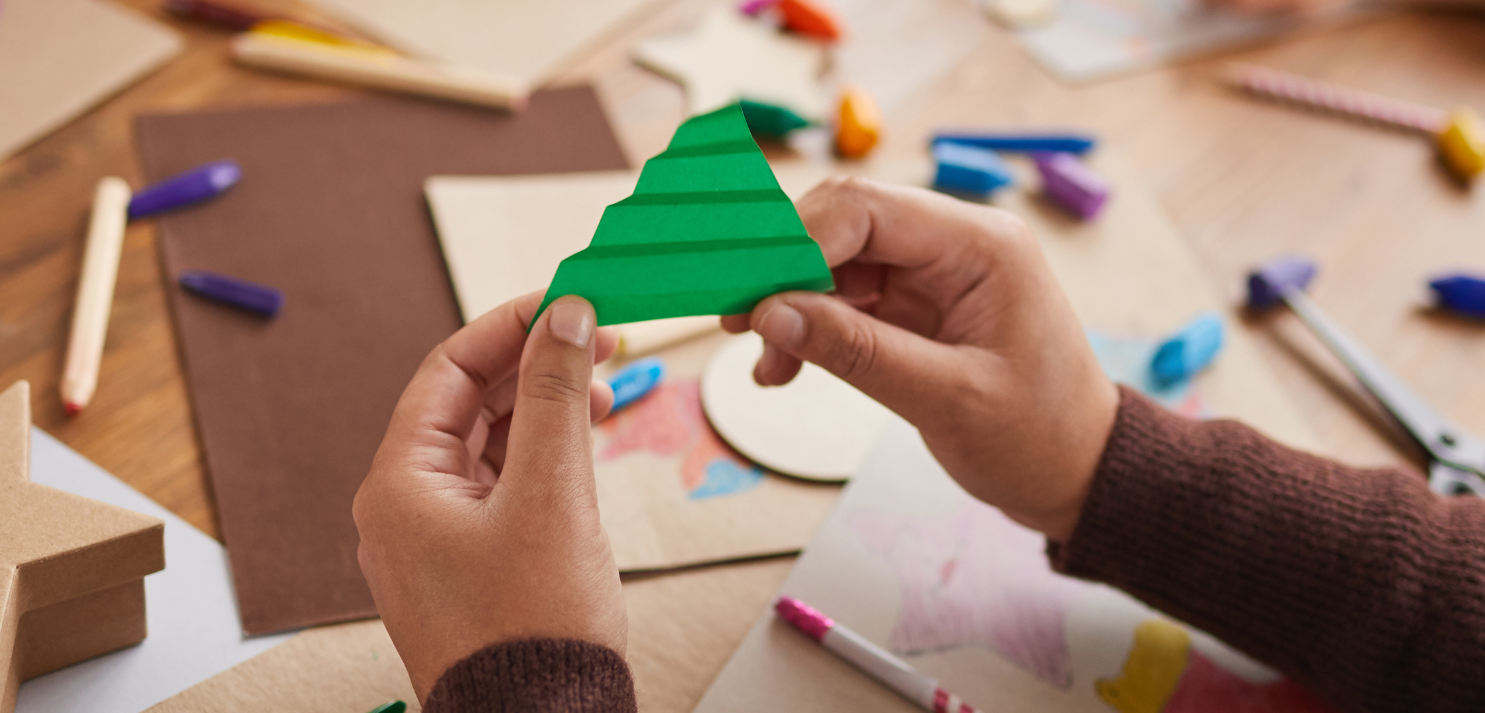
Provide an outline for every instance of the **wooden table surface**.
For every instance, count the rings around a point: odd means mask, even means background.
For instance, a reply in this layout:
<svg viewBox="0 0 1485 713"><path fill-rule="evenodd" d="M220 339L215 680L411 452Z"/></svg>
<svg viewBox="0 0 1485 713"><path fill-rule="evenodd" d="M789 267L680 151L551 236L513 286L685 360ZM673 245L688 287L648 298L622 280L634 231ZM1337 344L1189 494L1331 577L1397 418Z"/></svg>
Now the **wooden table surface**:
<svg viewBox="0 0 1485 713"><path fill-rule="evenodd" d="M1297 250L1319 259L1323 271L1311 291L1318 302L1429 399L1468 429L1485 434L1485 327L1425 309L1425 276L1459 266L1485 270L1485 189L1469 190L1449 179L1426 143L1414 137L1310 115L1241 97L1213 80L1225 59L1249 61L1429 104L1485 106L1485 16L1413 13L1377 17L1249 50L1081 87L1063 85L1035 65L1007 34L994 29L966 59L889 113L884 153L918 154L934 126L1086 126L1138 168L1222 289L1238 304L1244 271L1257 261ZM128 229L97 397L81 415L67 418L56 396L92 191L99 177L113 173L141 185L131 130L134 115L212 107L333 101L357 95L357 90L244 70L227 61L225 32L169 18L156 0L128 0L127 4L173 25L187 37L186 53L96 109L0 164L0 386L22 378L32 381L37 425L203 530L217 534L214 511L166 302L152 222L143 220ZM1289 314L1278 314L1249 322L1267 361L1332 455L1359 464L1420 462L1339 366ZM679 87L628 62L624 50L635 37L687 27L706 5L702 0L681 0L658 11L567 73L562 80L596 83L634 165L662 149L683 110Z"/></svg>

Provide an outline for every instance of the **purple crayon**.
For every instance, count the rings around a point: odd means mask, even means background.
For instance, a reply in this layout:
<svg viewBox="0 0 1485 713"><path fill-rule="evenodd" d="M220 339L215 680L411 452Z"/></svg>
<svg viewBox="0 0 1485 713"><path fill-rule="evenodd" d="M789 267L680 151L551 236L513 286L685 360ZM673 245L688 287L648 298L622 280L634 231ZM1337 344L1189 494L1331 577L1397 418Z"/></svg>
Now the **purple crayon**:
<svg viewBox="0 0 1485 713"><path fill-rule="evenodd" d="M150 186L135 193L129 204L128 214L131 219L151 215L211 198L218 195L237 183L241 177L241 168L231 159L208 163Z"/></svg>
<svg viewBox="0 0 1485 713"><path fill-rule="evenodd" d="M1306 258L1298 256L1288 256L1263 265L1251 272L1248 278L1248 307L1258 312L1273 307L1284 301L1286 293L1290 290L1302 292L1313 279L1316 273L1316 266L1314 262Z"/></svg>
<svg viewBox="0 0 1485 713"><path fill-rule="evenodd" d="M1044 191L1053 201L1084 220L1091 219L1099 213L1109 196L1109 186L1105 180L1086 166L1074 154L1060 152L1056 153L1036 153L1033 158L1042 178Z"/></svg>
<svg viewBox="0 0 1485 713"><path fill-rule="evenodd" d="M284 295L280 290L224 275L205 271L187 271L181 274L179 281L182 286L195 294L266 317L274 316L284 303Z"/></svg>

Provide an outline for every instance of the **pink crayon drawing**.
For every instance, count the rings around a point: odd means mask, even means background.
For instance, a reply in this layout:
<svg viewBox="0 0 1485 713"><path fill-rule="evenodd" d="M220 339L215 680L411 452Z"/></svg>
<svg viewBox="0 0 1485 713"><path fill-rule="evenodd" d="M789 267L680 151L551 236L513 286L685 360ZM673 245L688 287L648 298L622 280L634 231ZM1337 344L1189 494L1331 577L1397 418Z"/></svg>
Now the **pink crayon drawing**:
<svg viewBox="0 0 1485 713"><path fill-rule="evenodd" d="M652 392L600 424L599 431L604 440L597 453L598 461L612 461L636 452L646 452L661 456L685 456L675 460L680 480L692 501L743 493L760 484L765 476L764 470L742 458L719 438L707 422L701 407L698 380L682 380L659 385Z"/></svg>
<svg viewBox="0 0 1485 713"><path fill-rule="evenodd" d="M940 521L921 521L886 513L859 511L848 516L849 527L868 549L888 562L895 572L903 603L889 639L890 649L906 655L975 645L986 647L1047 683L1065 691L1073 682L1065 630L1066 615L1073 598L1090 585L1053 574L1042 554L1042 537L1011 522L999 511L971 499Z"/></svg>

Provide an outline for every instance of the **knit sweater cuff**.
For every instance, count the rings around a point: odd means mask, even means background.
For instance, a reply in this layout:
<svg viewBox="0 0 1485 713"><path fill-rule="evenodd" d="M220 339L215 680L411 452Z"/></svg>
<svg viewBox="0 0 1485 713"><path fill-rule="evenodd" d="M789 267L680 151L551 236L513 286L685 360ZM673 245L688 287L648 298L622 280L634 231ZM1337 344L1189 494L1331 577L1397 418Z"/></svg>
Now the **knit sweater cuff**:
<svg viewBox="0 0 1485 713"><path fill-rule="evenodd" d="M1122 386L1120 408L1074 532L1066 542L1047 547L1053 567L1063 573L1112 585L1274 667L1344 710L1485 710L1485 686L1477 673L1485 666L1485 575L1485 508L1476 497L1438 498L1418 473L1395 469L1355 469L1285 447L1234 421L1194 421L1170 413Z"/></svg>
<svg viewBox="0 0 1485 713"><path fill-rule="evenodd" d="M1142 533L1133 533L1133 525L1146 521L1150 514L1171 508L1172 503L1160 502L1171 493L1159 480L1175 469L1174 463L1159 463L1159 458L1186 460L1190 450L1183 446L1191 426L1184 419L1160 408L1127 386L1119 385L1120 401L1116 418L1073 534L1065 543L1048 541L1047 553L1055 571L1094 581L1126 580L1129 571L1152 565L1147 552L1135 544ZM1164 530L1170 523L1152 523L1148 529Z"/></svg>
<svg viewBox="0 0 1485 713"><path fill-rule="evenodd" d="M424 705L424 713L499 713L520 711L524 713L568 712L577 713L631 713L637 709L633 681L629 669L621 656L612 650L596 644L575 640L537 639L496 644L474 653L453 666L440 677Z"/></svg>
<svg viewBox="0 0 1485 713"><path fill-rule="evenodd" d="M1119 587L1158 608L1198 626L1209 623L1208 614L1222 611L1209 596L1216 590L1231 595L1229 588L1252 588L1247 594L1257 601L1276 594L1261 581L1275 574L1275 584L1295 584L1294 579L1317 575L1316 561L1290 561L1286 554L1307 558L1284 535L1315 534L1315 524L1355 516L1334 501L1348 485L1338 465L1284 447L1234 421L1196 421L1169 412L1128 387L1120 386L1120 403L1116 419L1073 534L1065 543L1049 543L1048 556L1058 572ZM1297 566L1285 575L1286 564Z"/></svg>

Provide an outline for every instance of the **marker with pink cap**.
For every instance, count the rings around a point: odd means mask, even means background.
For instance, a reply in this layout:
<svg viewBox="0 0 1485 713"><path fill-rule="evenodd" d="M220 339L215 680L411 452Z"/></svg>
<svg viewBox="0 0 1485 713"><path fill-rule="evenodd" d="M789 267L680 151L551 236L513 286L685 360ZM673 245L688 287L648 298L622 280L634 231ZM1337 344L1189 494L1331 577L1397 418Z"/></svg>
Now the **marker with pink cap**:
<svg viewBox="0 0 1485 713"><path fill-rule="evenodd" d="M797 599L781 595L775 606L776 613L795 628L818 642L825 648L864 672L923 710L933 713L977 713L975 709L958 697L939 686L938 681L920 673L898 658Z"/></svg>

